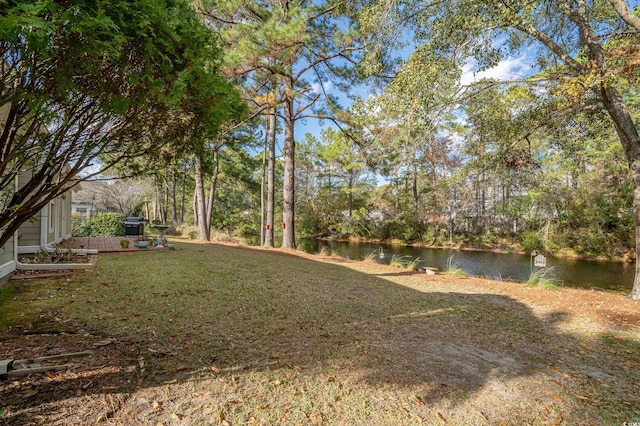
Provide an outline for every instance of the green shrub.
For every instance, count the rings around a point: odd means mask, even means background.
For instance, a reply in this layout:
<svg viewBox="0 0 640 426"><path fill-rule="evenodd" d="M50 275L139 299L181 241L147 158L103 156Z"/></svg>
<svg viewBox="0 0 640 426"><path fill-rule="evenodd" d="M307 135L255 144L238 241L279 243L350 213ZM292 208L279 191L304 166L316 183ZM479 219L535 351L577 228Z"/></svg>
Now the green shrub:
<svg viewBox="0 0 640 426"><path fill-rule="evenodd" d="M525 231L521 236L520 247L526 252L530 252L534 250L539 250L543 249L544 245L542 240L536 231Z"/></svg>
<svg viewBox="0 0 640 426"><path fill-rule="evenodd" d="M234 229L234 234L240 236L245 235L252 234L256 233L256 229L251 225L253 224L245 223L244 224L240 224L237 228Z"/></svg>
<svg viewBox="0 0 640 426"><path fill-rule="evenodd" d="M582 233L578 236L578 252L582 254L597 255L607 252L608 246L608 242L605 234L601 231L590 232L585 228Z"/></svg>
<svg viewBox="0 0 640 426"><path fill-rule="evenodd" d="M124 224L125 216L119 213L100 213L90 218L82 223L75 223L73 231L72 230L74 236L125 236L125 228Z"/></svg>
<svg viewBox="0 0 640 426"><path fill-rule="evenodd" d="M305 213L301 213L298 217L297 227L296 232L298 236L302 238L313 237L315 236L315 223L312 215Z"/></svg>

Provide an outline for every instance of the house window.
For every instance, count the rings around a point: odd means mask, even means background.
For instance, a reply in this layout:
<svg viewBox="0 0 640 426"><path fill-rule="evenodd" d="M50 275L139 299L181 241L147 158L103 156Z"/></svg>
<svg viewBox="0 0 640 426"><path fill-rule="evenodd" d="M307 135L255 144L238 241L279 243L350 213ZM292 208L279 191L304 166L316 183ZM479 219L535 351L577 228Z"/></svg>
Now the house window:
<svg viewBox="0 0 640 426"><path fill-rule="evenodd" d="M81 215L86 216L87 214L87 208L85 207L79 207L77 208L76 209L76 213L80 214Z"/></svg>

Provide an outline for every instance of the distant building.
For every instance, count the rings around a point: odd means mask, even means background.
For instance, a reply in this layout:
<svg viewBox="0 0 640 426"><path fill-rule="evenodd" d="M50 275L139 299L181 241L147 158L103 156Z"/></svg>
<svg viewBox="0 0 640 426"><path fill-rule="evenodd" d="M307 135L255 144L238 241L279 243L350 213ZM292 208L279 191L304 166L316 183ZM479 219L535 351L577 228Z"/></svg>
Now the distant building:
<svg viewBox="0 0 640 426"><path fill-rule="evenodd" d="M99 213L103 213L109 211L102 201L103 197L103 189L106 184L99 181L86 181L82 183L82 188L72 194L71 207L71 212L73 216L82 219L86 219Z"/></svg>

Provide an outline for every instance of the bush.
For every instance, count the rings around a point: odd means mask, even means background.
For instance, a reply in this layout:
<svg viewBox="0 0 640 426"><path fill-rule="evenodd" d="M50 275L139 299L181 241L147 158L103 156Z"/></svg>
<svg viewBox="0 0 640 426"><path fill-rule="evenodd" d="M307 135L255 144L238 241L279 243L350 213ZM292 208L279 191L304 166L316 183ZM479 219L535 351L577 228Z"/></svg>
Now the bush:
<svg viewBox="0 0 640 426"><path fill-rule="evenodd" d="M527 231L522 234L520 244L522 249L526 252L530 252L534 250L539 250L543 249L544 245L542 240L536 231Z"/></svg>
<svg viewBox="0 0 640 426"><path fill-rule="evenodd" d="M314 220L312 215L303 212L298 215L297 228L296 232L298 236L303 238L308 237L314 237L316 233L315 230L315 225Z"/></svg>
<svg viewBox="0 0 640 426"><path fill-rule="evenodd" d="M585 229L582 234L579 235L578 240L578 247L577 249L580 254L597 255L607 253L608 246L608 242L605 234L600 231L596 231L591 233Z"/></svg>
<svg viewBox="0 0 640 426"><path fill-rule="evenodd" d="M119 213L100 213L90 218L82 223L74 223L73 236L105 236L109 237L114 236L125 236L125 229L124 224L125 216Z"/></svg>

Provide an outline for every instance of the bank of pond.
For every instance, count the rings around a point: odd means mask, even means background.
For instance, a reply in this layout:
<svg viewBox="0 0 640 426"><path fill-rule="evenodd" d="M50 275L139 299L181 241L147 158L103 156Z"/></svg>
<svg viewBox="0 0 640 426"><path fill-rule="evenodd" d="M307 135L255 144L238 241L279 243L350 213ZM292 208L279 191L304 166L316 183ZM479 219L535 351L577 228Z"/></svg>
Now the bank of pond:
<svg viewBox="0 0 640 426"><path fill-rule="evenodd" d="M301 239L297 241L297 249L310 253L318 253L323 252L355 260L361 260L371 253L374 260L380 263L389 264L394 257L409 261L418 259L418 266L436 268L440 271L444 271L452 264L466 272L469 276L482 277L499 280L526 282L532 272L541 268L533 266L532 256L512 253L499 253L483 251L461 250L442 248L428 248L367 242L331 241L312 239ZM612 261L546 257L546 269L548 275L560 281L563 286L623 292L629 292L632 288L635 270L635 265L631 263ZM247 239L249 244L259 245L259 237L250 235ZM276 247L281 243L276 240Z"/></svg>

